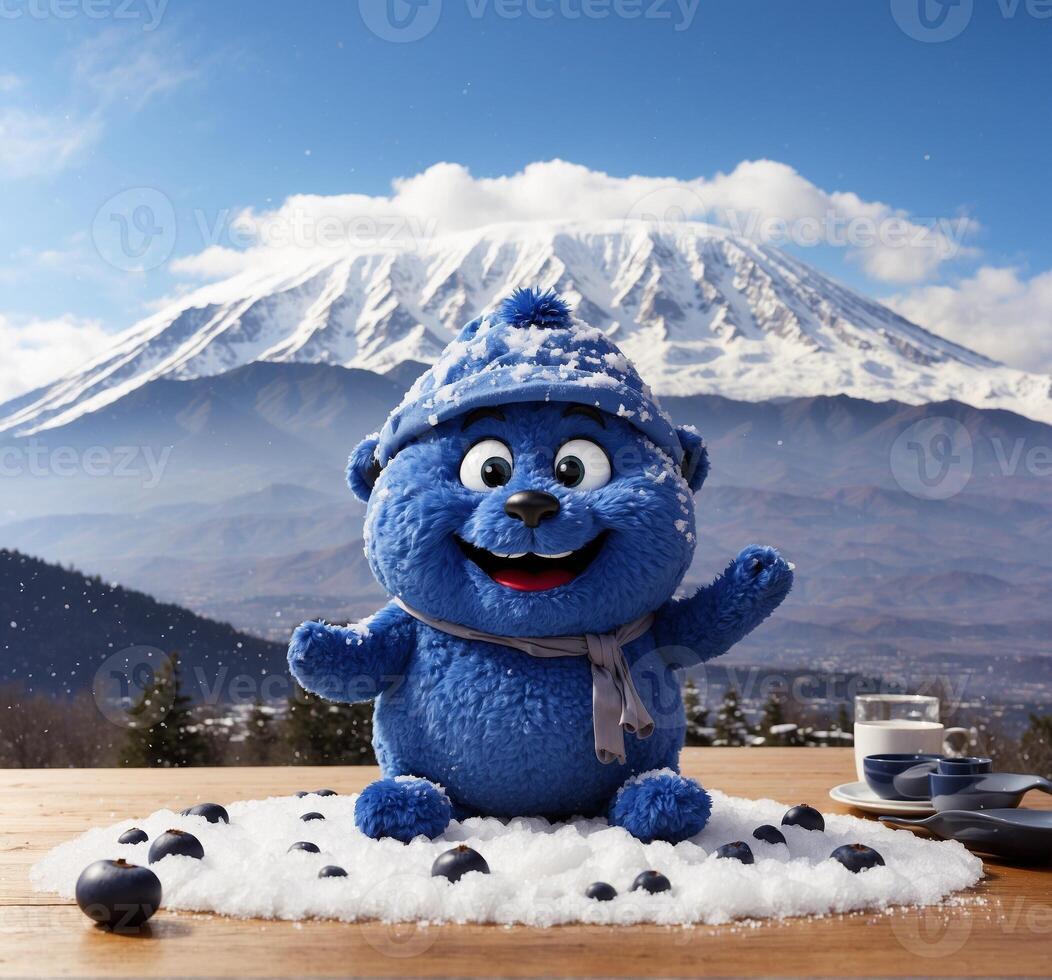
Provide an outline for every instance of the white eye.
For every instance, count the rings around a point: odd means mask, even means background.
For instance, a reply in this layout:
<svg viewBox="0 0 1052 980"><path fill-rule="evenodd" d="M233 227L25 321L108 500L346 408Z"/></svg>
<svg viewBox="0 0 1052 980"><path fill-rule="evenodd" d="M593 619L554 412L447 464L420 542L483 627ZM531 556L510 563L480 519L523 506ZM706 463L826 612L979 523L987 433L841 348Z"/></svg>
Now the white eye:
<svg viewBox="0 0 1052 980"><path fill-rule="evenodd" d="M497 439L485 439L472 446L465 455L460 466L460 479L464 486L475 491L487 491L508 484L513 471L513 460L511 452L507 445Z"/></svg>
<svg viewBox="0 0 1052 980"><path fill-rule="evenodd" d="M590 490L598 488L608 483L611 477L611 469L609 459L602 447L588 439L573 439L564 444L557 453L554 470L555 478L566 487L581 490Z"/></svg>

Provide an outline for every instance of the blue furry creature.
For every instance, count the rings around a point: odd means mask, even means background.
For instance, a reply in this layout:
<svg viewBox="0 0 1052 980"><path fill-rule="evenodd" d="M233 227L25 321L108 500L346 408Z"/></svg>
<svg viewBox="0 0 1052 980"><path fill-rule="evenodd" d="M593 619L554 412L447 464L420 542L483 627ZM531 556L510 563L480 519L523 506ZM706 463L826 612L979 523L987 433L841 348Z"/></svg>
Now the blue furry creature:
<svg viewBox="0 0 1052 980"><path fill-rule="evenodd" d="M578 320L555 293L520 289L492 312L469 323L391 414L381 432L363 440L349 459L351 489L368 504L364 538L371 569L392 600L371 618L346 628L308 621L296 630L289 648L290 671L304 688L332 701L376 701L374 747L384 776L365 789L356 804L356 824L368 836L404 840L441 835L450 821L475 815L568 817L603 815L641 840L684 841L704 828L712 802L700 784L677 773L686 728L678 673L721 654L766 619L792 587L792 568L773 548L748 546L711 585L686 596L676 595L696 546L693 498L708 473L707 451L694 430L674 427L628 360L601 331Z"/></svg>

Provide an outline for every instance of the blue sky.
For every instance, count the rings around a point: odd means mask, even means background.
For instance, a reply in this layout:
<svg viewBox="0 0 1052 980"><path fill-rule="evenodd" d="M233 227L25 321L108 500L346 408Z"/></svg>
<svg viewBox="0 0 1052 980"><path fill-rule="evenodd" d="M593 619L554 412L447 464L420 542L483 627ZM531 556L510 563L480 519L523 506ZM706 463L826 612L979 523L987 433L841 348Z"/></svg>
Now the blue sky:
<svg viewBox="0 0 1052 980"><path fill-rule="evenodd" d="M234 209L277 209L289 195L389 195L392 178L415 176L440 161L463 164L475 179L514 174L530 163L558 158L616 177L638 174L690 180L734 173L743 161L773 160L812 188L857 196L859 212L878 202L908 215L915 225L968 216L967 248L912 277L885 273L850 250L826 246L799 251L826 271L951 335L1032 369L1052 370L1052 243L1046 224L1052 212L1052 8L1041 0L965 0L944 9L938 0L613 0L414 0L389 0L410 31L432 28L417 41L396 41L384 0L281 3L265 0L1 0L0 19L0 334L21 351L44 323L73 351L141 318L151 301L179 290L185 278L165 262L145 273L116 267L99 256L92 230L101 206L129 188L153 188L172 204L175 240L163 239L164 257L194 256L209 244L198 226Z"/></svg>

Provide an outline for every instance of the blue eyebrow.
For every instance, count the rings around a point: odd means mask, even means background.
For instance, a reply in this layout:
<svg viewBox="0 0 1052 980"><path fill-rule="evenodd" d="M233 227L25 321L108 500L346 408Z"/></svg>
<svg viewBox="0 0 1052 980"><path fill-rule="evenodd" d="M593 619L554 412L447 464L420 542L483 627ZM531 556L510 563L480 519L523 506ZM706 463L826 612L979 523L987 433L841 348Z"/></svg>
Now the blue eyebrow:
<svg viewBox="0 0 1052 980"><path fill-rule="evenodd" d="M462 431L466 430L469 426L484 418L492 418L498 421L502 422L506 421L505 415L499 408L493 407L483 407L470 411L465 417L462 424Z"/></svg>
<svg viewBox="0 0 1052 980"><path fill-rule="evenodd" d="M591 406L580 404L576 404L568 407L563 413L563 418L580 415L590 419L598 424L602 428L606 428L605 420L600 412Z"/></svg>

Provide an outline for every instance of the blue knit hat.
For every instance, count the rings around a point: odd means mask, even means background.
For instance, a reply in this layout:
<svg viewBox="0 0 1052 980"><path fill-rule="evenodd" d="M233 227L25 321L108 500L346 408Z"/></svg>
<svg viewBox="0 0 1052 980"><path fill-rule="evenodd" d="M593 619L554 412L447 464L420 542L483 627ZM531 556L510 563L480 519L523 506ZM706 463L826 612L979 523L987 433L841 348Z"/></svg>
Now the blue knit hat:
<svg viewBox="0 0 1052 980"><path fill-rule="evenodd" d="M567 304L551 290L519 289L491 312L469 322L443 352L438 361L415 382L402 401L389 416L380 434L375 457L382 467L408 442L440 423L475 409L530 401L574 403L596 407L612 415L623 417L673 457L678 465L683 459L683 448L672 423L626 356L599 330L573 317Z"/></svg>

